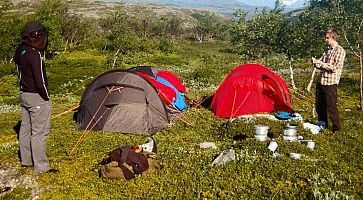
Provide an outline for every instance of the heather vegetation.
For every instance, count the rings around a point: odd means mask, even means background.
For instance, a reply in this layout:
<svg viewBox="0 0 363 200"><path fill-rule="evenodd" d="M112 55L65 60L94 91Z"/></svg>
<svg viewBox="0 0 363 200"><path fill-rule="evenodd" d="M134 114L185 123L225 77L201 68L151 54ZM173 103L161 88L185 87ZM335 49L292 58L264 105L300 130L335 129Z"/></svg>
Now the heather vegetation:
<svg viewBox="0 0 363 200"><path fill-rule="evenodd" d="M308 9L287 13L279 2L273 10L263 10L248 19L246 11L236 9L233 20L207 11L172 9L155 6L93 3L78 1L45 0L13 5L10 0L0 1L0 131L0 187L11 186L12 190L0 194L0 199L199 199L361 199L363 195L361 187L363 178L363 153L362 74L362 0L339 0L325 1L311 0ZM313 111L315 93L305 91L312 69L310 58L319 56L324 46L324 28L335 25L341 32L340 44L347 50L347 59L339 90L339 104L343 127L341 133L337 135L328 130L316 136L298 124L298 134L307 139L313 139L316 143L315 150L308 150L304 144L283 141L282 128L287 122L254 117L226 120L217 118L206 108L192 107L167 127L153 136L157 144L160 160L164 167L156 173L126 181L114 181L98 178L99 162L113 149L120 146L143 144L146 140L146 136L106 132L91 132L74 155L69 155L70 150L83 132L75 129L71 110L77 106L86 85L101 73L113 69L123 69L141 65L156 66L168 69L181 77L187 89L187 95L191 102L198 103L215 91L229 71L242 63L259 63L265 65L283 77L289 85L293 101L293 108L307 121L316 122ZM33 175L31 169L20 168L17 155L18 143L13 128L20 118L17 76L11 58L20 39L19 32L27 20L40 20L50 31L50 43L45 55L51 96L53 101L52 129L47 144L51 165L61 171L57 174ZM281 157L274 157L267 148L268 142L257 142L253 138L255 124L267 124L275 135ZM228 163L224 166L212 167L210 163L216 155L229 148L233 148L236 153L236 160ZM217 149L201 149L198 144L206 141L216 143ZM292 151L304 154L298 161L288 157ZM247 140L236 140L241 133L247 135Z"/></svg>

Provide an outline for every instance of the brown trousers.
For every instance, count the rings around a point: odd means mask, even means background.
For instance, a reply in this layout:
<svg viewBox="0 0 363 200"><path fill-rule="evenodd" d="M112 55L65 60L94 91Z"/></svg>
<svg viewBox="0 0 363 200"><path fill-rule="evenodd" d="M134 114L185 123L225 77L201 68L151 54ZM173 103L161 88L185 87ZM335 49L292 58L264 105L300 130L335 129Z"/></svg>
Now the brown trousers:
<svg viewBox="0 0 363 200"><path fill-rule="evenodd" d="M340 122L339 112L337 106L337 85L322 85L318 82L316 89L316 111L318 115L318 120L326 123L326 127L328 127L328 115L333 125L332 130L334 131L338 131L341 129Z"/></svg>

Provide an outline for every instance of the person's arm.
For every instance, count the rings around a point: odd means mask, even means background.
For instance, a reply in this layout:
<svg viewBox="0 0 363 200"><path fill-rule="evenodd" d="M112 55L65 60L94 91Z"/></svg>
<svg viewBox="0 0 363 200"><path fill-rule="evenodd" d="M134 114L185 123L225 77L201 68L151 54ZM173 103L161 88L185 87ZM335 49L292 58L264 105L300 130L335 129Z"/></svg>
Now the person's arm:
<svg viewBox="0 0 363 200"><path fill-rule="evenodd" d="M324 62L319 60L313 60L313 62L319 70L320 69L324 69L328 71L335 72L337 69L342 67L343 66L346 54L345 50L341 48L339 48L336 53L335 53L333 58L329 59L329 62L327 63Z"/></svg>
<svg viewBox="0 0 363 200"><path fill-rule="evenodd" d="M50 98L48 92L48 90L46 86L45 81L43 70L43 64L41 56L42 55L38 52L32 52L32 55L30 59L30 64L32 65L32 69L35 86L36 89L40 96L46 101L48 101Z"/></svg>
<svg viewBox="0 0 363 200"><path fill-rule="evenodd" d="M329 63L325 63L323 62L320 67L326 70L334 72L339 68L341 68L344 64L344 62L346 54L345 50L341 48L339 48L336 53L334 57L335 58L330 59Z"/></svg>
<svg viewBox="0 0 363 200"><path fill-rule="evenodd" d="M312 63L314 64L313 66L318 69L320 69L320 66L323 61L323 60L326 55L326 50L324 50L323 55L319 58L318 59L314 57L312 57Z"/></svg>

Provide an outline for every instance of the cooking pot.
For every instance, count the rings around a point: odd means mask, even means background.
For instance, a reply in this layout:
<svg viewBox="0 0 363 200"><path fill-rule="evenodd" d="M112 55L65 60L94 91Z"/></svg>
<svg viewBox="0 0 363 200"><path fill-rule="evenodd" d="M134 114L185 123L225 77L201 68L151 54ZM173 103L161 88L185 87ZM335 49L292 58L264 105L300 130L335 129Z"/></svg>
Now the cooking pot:
<svg viewBox="0 0 363 200"><path fill-rule="evenodd" d="M267 136L269 127L265 125L256 125L255 128L255 135L262 135Z"/></svg>

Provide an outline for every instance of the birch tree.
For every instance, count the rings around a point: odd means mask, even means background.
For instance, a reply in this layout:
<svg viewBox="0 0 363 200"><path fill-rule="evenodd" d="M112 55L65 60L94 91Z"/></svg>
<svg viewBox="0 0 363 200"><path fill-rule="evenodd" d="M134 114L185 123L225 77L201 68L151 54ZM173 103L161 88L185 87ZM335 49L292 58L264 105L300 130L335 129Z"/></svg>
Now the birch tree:
<svg viewBox="0 0 363 200"><path fill-rule="evenodd" d="M294 82L294 76L293 63L295 59L302 58L307 58L320 53L321 50L324 44L322 39L320 39L322 34L320 30L320 26L319 19L317 22L318 17L314 16L313 17L309 11L304 11L303 13L297 16L285 16L284 21L278 33L278 38L276 42L276 51L284 53L287 57L289 61L290 76L291 82L293 89L297 89Z"/></svg>

